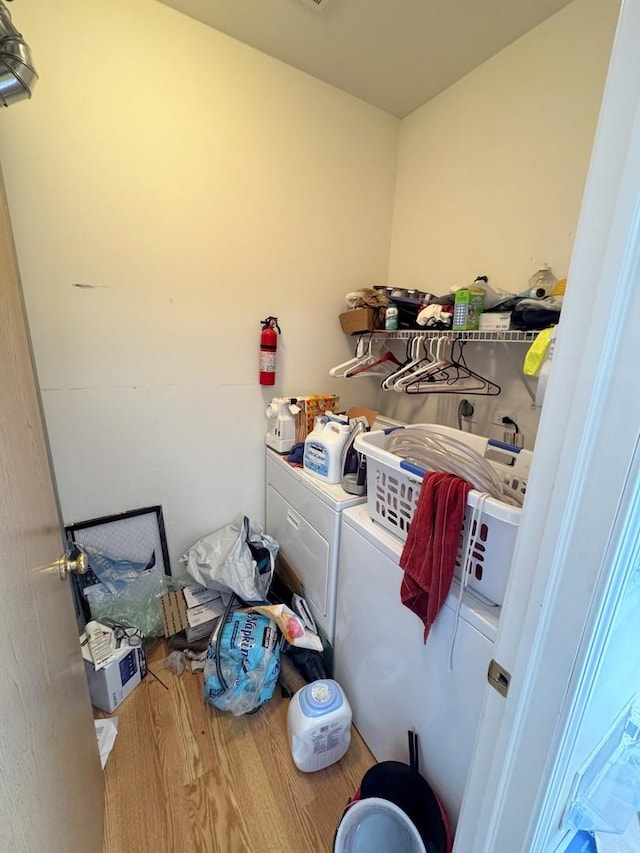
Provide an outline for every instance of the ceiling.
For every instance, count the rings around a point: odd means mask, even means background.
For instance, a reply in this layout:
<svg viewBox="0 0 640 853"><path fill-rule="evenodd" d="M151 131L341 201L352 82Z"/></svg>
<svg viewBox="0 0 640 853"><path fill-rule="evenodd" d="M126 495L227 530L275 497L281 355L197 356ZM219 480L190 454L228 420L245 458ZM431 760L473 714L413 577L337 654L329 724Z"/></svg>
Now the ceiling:
<svg viewBox="0 0 640 853"><path fill-rule="evenodd" d="M165 4L394 115L404 117L567 4L570 0L159 0Z"/></svg>

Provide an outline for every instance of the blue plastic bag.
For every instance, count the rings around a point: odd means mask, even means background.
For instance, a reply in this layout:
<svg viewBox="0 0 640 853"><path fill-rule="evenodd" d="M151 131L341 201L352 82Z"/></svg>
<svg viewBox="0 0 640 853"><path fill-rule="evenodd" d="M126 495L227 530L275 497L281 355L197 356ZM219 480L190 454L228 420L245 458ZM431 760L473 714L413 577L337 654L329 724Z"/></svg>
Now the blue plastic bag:
<svg viewBox="0 0 640 853"><path fill-rule="evenodd" d="M204 699L218 709L230 711L237 716L256 710L273 695L280 668L280 658L281 642L276 624L272 619L257 613L236 611L230 613L224 623L220 622L209 644L205 666Z"/></svg>
<svg viewBox="0 0 640 853"><path fill-rule="evenodd" d="M77 546L87 557L89 567L110 593L115 594L126 588L127 584L138 579L142 574L155 566L155 549L147 562L137 562L124 558L117 558L100 551L93 547L78 542Z"/></svg>

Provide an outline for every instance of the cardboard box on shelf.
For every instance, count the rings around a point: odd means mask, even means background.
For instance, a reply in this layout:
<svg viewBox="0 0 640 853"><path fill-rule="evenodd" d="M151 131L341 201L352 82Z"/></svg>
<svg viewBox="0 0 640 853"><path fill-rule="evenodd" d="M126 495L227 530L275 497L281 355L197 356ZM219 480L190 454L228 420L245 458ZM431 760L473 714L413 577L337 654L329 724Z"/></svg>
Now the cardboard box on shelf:
<svg viewBox="0 0 640 853"><path fill-rule="evenodd" d="M381 320L381 311L377 308L357 308L341 313L339 316L342 331L347 334L370 331L382 328L383 324Z"/></svg>

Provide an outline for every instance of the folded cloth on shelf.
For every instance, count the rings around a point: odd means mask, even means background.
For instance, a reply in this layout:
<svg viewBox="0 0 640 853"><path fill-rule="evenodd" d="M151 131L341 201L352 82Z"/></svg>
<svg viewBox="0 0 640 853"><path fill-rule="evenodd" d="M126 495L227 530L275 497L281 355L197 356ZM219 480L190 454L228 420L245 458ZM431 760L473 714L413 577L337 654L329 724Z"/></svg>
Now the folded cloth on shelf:
<svg viewBox="0 0 640 853"><path fill-rule="evenodd" d="M420 310L417 316L416 322L418 326L430 328L435 327L439 329L451 329L452 319L453 315L450 310L444 310L451 307L437 304L429 304Z"/></svg>
<svg viewBox="0 0 640 853"><path fill-rule="evenodd" d="M445 472L436 472L425 475L409 532L400 560L400 566L405 573L401 588L401 602L420 617L425 627L424 634L425 644L431 627L449 592L453 576L468 492L473 486L460 477Z"/></svg>

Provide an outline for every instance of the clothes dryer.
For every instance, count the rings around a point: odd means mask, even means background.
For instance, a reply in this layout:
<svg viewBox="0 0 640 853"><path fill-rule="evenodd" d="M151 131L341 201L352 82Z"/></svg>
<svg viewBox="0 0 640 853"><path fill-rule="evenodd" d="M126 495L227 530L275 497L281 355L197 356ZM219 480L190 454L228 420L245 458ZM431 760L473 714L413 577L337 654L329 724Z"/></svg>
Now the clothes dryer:
<svg viewBox="0 0 640 853"><path fill-rule="evenodd" d="M400 589L403 573L398 564L404 543L372 521L364 504L343 511L340 543L334 660L335 676L347 695L353 712L353 722L378 761L406 760L406 731L412 729L419 735L421 771L445 806L452 827L456 825L462 801L495 642L500 608L490 606L466 590L457 616L459 586L456 581L424 644L422 624L419 618L400 603ZM449 660L454 630L456 635L449 667Z"/></svg>
<svg viewBox="0 0 640 853"><path fill-rule="evenodd" d="M340 485L328 484L297 467L292 467L285 458L267 448L266 455L266 532L277 540L280 546L279 554L301 583L305 598L319 629L329 643L334 644L335 610L341 513L344 509L366 502L366 497L348 494Z"/></svg>

